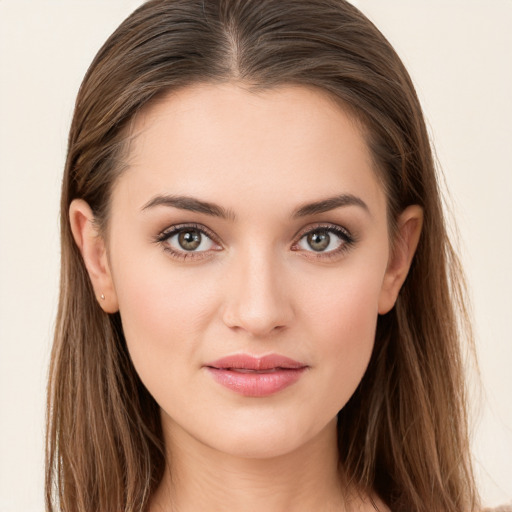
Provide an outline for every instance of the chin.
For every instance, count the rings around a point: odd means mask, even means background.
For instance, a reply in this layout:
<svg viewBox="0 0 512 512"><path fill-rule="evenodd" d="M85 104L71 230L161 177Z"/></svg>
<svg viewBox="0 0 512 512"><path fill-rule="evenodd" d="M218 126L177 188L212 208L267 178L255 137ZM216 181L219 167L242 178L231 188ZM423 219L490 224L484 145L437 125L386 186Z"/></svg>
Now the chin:
<svg viewBox="0 0 512 512"><path fill-rule="evenodd" d="M241 435L237 437L228 439L223 444L218 446L219 450L234 457L250 459L269 459L279 457L290 453L294 451L301 445L300 441L292 439L285 435L276 435L257 433L250 435Z"/></svg>
<svg viewBox="0 0 512 512"><path fill-rule="evenodd" d="M219 424L218 429L212 429L207 439L203 439L203 442L215 450L234 457L249 459L269 459L287 455L316 444L320 439L324 440L328 439L336 445L336 418L326 424L303 424L295 418L284 420L273 417L270 421L258 420L238 425L232 424L228 427Z"/></svg>

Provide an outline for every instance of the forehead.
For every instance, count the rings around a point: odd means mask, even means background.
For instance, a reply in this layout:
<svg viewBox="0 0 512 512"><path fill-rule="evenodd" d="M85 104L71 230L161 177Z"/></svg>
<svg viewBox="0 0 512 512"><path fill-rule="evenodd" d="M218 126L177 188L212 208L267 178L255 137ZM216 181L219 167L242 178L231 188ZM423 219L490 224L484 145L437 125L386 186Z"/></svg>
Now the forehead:
<svg viewBox="0 0 512 512"><path fill-rule="evenodd" d="M364 194L366 202L382 202L382 190L373 169L372 160L360 124L328 95L316 89L300 86L282 86L257 92L250 91L241 84L199 84L168 94L141 111L132 122L128 159L128 169L114 190L129 187L132 200L142 205L151 194L191 194L208 200L225 198L243 206L247 199L265 199L265 203L305 202L323 196L332 196L334 192Z"/></svg>

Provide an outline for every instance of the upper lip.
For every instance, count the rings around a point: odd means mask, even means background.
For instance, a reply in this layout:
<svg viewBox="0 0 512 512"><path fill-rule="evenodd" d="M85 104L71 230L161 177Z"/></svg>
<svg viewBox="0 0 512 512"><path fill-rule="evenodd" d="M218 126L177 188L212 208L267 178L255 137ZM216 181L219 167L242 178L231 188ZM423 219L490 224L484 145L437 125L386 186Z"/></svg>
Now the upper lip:
<svg viewBox="0 0 512 512"><path fill-rule="evenodd" d="M267 370L276 368L289 369L296 369L305 368L307 365L287 357L277 354L273 354L257 357L247 354L235 354L233 355L227 356L206 364L205 366L207 367L219 369L236 369L259 370Z"/></svg>

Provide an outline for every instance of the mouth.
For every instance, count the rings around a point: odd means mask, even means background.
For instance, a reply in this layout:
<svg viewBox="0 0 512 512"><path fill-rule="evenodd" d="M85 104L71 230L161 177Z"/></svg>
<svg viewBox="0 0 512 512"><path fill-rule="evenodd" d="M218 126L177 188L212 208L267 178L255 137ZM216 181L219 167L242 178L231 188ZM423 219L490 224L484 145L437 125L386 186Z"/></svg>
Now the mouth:
<svg viewBox="0 0 512 512"><path fill-rule="evenodd" d="M213 369L222 369L239 373L256 373L263 374L274 373L277 371L281 370L285 370L287 368L283 368L279 367L269 369L261 370L250 369L236 368L217 368L213 367Z"/></svg>
<svg viewBox="0 0 512 512"><path fill-rule="evenodd" d="M297 382L309 366L305 364L277 354L272 354L261 357L256 357L245 354L235 354L204 365L216 382L236 393L251 397L265 397L276 393Z"/></svg>

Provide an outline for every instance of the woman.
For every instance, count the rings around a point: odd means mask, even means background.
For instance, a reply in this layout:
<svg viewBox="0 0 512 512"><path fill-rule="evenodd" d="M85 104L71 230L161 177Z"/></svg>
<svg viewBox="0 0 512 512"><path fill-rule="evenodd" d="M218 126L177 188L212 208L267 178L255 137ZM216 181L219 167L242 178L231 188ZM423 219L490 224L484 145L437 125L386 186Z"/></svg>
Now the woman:
<svg viewBox="0 0 512 512"><path fill-rule="evenodd" d="M119 27L96 56L81 86L71 130L62 197L62 266L61 295L51 369L48 424L47 507L53 511L53 487L57 484L60 507L63 511L118 510L328 510L458 511L479 509L469 457L460 343L465 339L457 321L465 320L461 273L447 237L429 143L419 103L406 70L387 41L357 9L342 1L152 1L143 5Z"/></svg>

